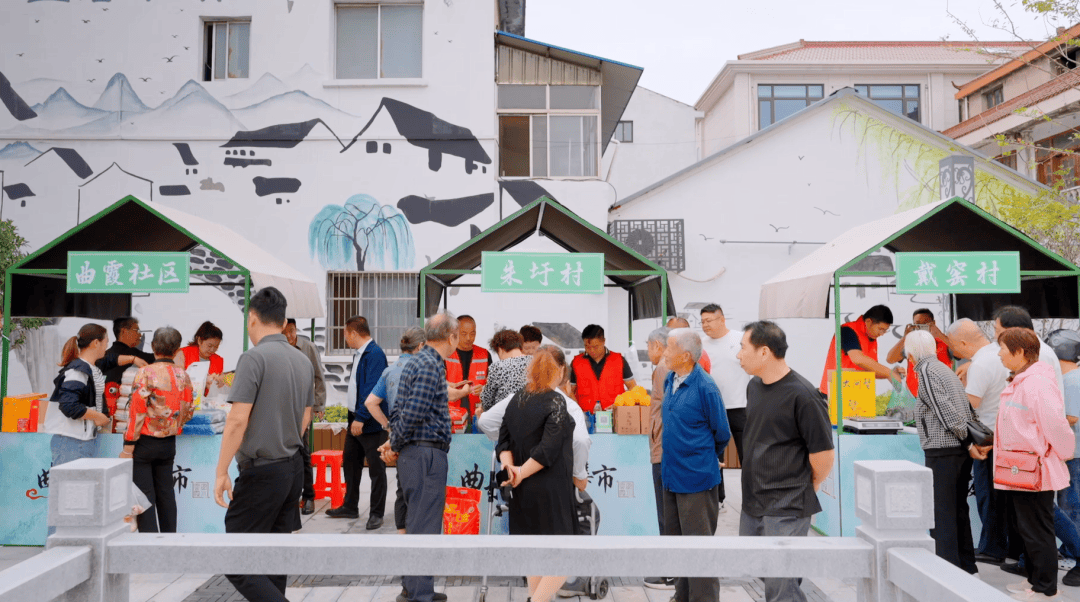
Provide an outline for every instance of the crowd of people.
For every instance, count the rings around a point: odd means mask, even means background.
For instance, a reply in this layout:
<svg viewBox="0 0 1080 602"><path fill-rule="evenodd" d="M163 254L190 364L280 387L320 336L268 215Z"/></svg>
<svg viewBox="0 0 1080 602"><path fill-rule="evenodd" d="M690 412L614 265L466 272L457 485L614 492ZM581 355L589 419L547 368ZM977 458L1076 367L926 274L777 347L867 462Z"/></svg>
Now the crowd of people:
<svg viewBox="0 0 1080 602"><path fill-rule="evenodd" d="M929 310L919 309L881 363L876 341L893 327L892 310L879 304L845 325L830 344L819 386L788 367L786 334L775 322L759 321L731 330L719 304L700 309L701 334L680 317L648 334L648 356L652 364L649 443L659 532L669 536L714 535L725 503L724 453L731 442L741 465L742 505L738 533L743 536L807 536L812 516L821 510L816 493L834 465L833 435L828 412L829 373L837 369L868 371L914 397L914 422L934 485L934 538L937 555L974 575L981 561L1027 578L1007 587L1017 600L1044 600L1057 595L1059 559L1080 556L1080 439L1076 435L1080 409L1080 334L1059 329L1040 341L1028 311L1016 306L1000 307L993 315L993 336L965 317L942 330ZM395 525L400 533L441 534L451 435L450 405L466 412L468 424L495 442L499 484L509 491L509 533L551 535L580 533L576 512L587 484L588 417L637 385L626 357L607 348L603 327L589 324L582 333L583 353L569 359L534 326L496 331L487 349L476 344L476 320L443 312L403 332L398 360L390 366L365 317L355 316L345 322L345 341L354 352L347 393L348 422L343 464L346 487L344 503L325 512L331 518L359 518L359 493L365 462L371 482L367 530L381 528L388 495L387 463L396 463ZM253 347L238 359L216 477L214 499L226 509L225 532L291 532L300 529L300 514L315 512L307 429L326 404L319 351L288 318L284 295L270 286L251 297L248 330ZM114 345L103 327L89 323L66 343L52 398L58 409L46 414L54 465L97 454L95 435L111 421L102 391L135 366L121 457L133 459L133 482L152 504L137 520L140 532L175 532L177 512L170 478L177 437L193 414L193 386L185 370L194 361L209 361L211 375L222 375L221 331L207 321L183 348L180 332L165 326L154 331L150 354L139 350L139 321L124 317L113 322ZM649 577L645 586L673 590L673 602L717 602L720 593L716 578ZM531 602L584 594L586 579L572 576L529 576ZM284 600L285 576L228 576L247 599ZM434 590L434 577L406 576L399 602L430 602L446 599ZM805 602L798 578L764 578L766 601ZM972 483L982 527L977 541L972 533L967 498ZM1080 586L1080 568L1072 568L1061 582ZM234 486L227 470L235 459L241 472Z"/></svg>

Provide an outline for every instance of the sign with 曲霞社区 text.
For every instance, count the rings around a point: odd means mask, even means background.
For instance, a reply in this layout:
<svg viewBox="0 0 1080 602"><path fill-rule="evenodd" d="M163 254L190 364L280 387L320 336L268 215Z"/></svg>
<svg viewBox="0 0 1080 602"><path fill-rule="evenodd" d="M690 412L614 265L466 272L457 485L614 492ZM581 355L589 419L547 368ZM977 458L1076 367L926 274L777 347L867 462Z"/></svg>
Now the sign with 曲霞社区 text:
<svg viewBox="0 0 1080 602"><path fill-rule="evenodd" d="M189 289L189 254L182 252L68 252L67 293L186 293Z"/></svg>

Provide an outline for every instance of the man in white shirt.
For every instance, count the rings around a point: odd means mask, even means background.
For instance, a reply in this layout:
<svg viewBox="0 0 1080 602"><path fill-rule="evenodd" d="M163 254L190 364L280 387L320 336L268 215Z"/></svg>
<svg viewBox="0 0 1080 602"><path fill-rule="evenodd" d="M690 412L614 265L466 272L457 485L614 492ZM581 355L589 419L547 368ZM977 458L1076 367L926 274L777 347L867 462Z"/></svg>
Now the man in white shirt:
<svg viewBox="0 0 1080 602"><path fill-rule="evenodd" d="M720 391L731 433L731 441L735 446L737 456L741 466L743 449L743 433L746 422L747 386L751 378L742 368L736 354L741 350L742 333L730 330L727 326L724 312L719 305L710 303L700 310L701 321L704 334L702 341L703 351L708 354L711 364L711 375ZM723 502L725 498L724 483L722 479L720 486L721 511L724 510Z"/></svg>
<svg viewBox="0 0 1080 602"><path fill-rule="evenodd" d="M998 358L999 344L988 341L982 330L971 319L963 318L954 322L948 330L951 352L958 358L971 360L966 368L965 391L981 422L995 431L1001 391L1005 388L1010 372ZM993 458L991 452L985 460L975 460L973 467L973 484L982 527L980 537L976 547L976 561L1000 566L1008 552L1007 526L1004 512L1005 504L993 486Z"/></svg>
<svg viewBox="0 0 1080 602"><path fill-rule="evenodd" d="M1014 327L1027 329L1035 332L1033 322L1029 312L1025 308L1018 306L1004 306L996 310L993 315L995 334L994 332L995 342L1005 329ZM1063 392L1064 388L1063 376L1059 360L1051 347L1045 344L1039 336L1040 344L1040 361L1047 363L1054 369L1055 375L1059 390Z"/></svg>

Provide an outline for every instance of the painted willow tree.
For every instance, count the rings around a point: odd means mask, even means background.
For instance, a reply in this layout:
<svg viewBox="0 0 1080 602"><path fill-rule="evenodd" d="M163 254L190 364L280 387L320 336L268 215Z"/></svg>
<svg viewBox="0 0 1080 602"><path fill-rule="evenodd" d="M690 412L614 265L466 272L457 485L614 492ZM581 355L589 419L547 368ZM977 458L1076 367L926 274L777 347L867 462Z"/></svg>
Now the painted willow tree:
<svg viewBox="0 0 1080 602"><path fill-rule="evenodd" d="M343 205L326 205L314 218L309 226L308 239L310 252L326 270L399 270L413 267L415 248L410 227L405 217L395 207L381 204L370 195L360 194L349 197Z"/></svg>

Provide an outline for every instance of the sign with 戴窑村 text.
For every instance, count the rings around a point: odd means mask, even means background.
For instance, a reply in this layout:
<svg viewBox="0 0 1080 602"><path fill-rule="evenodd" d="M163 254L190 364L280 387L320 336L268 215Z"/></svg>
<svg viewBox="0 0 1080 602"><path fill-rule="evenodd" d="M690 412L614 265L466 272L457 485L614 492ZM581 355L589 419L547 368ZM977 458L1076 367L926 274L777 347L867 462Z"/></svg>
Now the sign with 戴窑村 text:
<svg viewBox="0 0 1080 602"><path fill-rule="evenodd" d="M902 294L935 293L957 294L972 293L1020 293L1019 252L958 252L954 253L896 253L896 291Z"/></svg>
<svg viewBox="0 0 1080 602"><path fill-rule="evenodd" d="M189 254L182 252L69 252L67 271L67 293L186 293L189 289Z"/></svg>
<svg viewBox="0 0 1080 602"><path fill-rule="evenodd" d="M481 292L534 293L602 293L604 288L604 255L600 253L535 253L483 252L481 267Z"/></svg>

